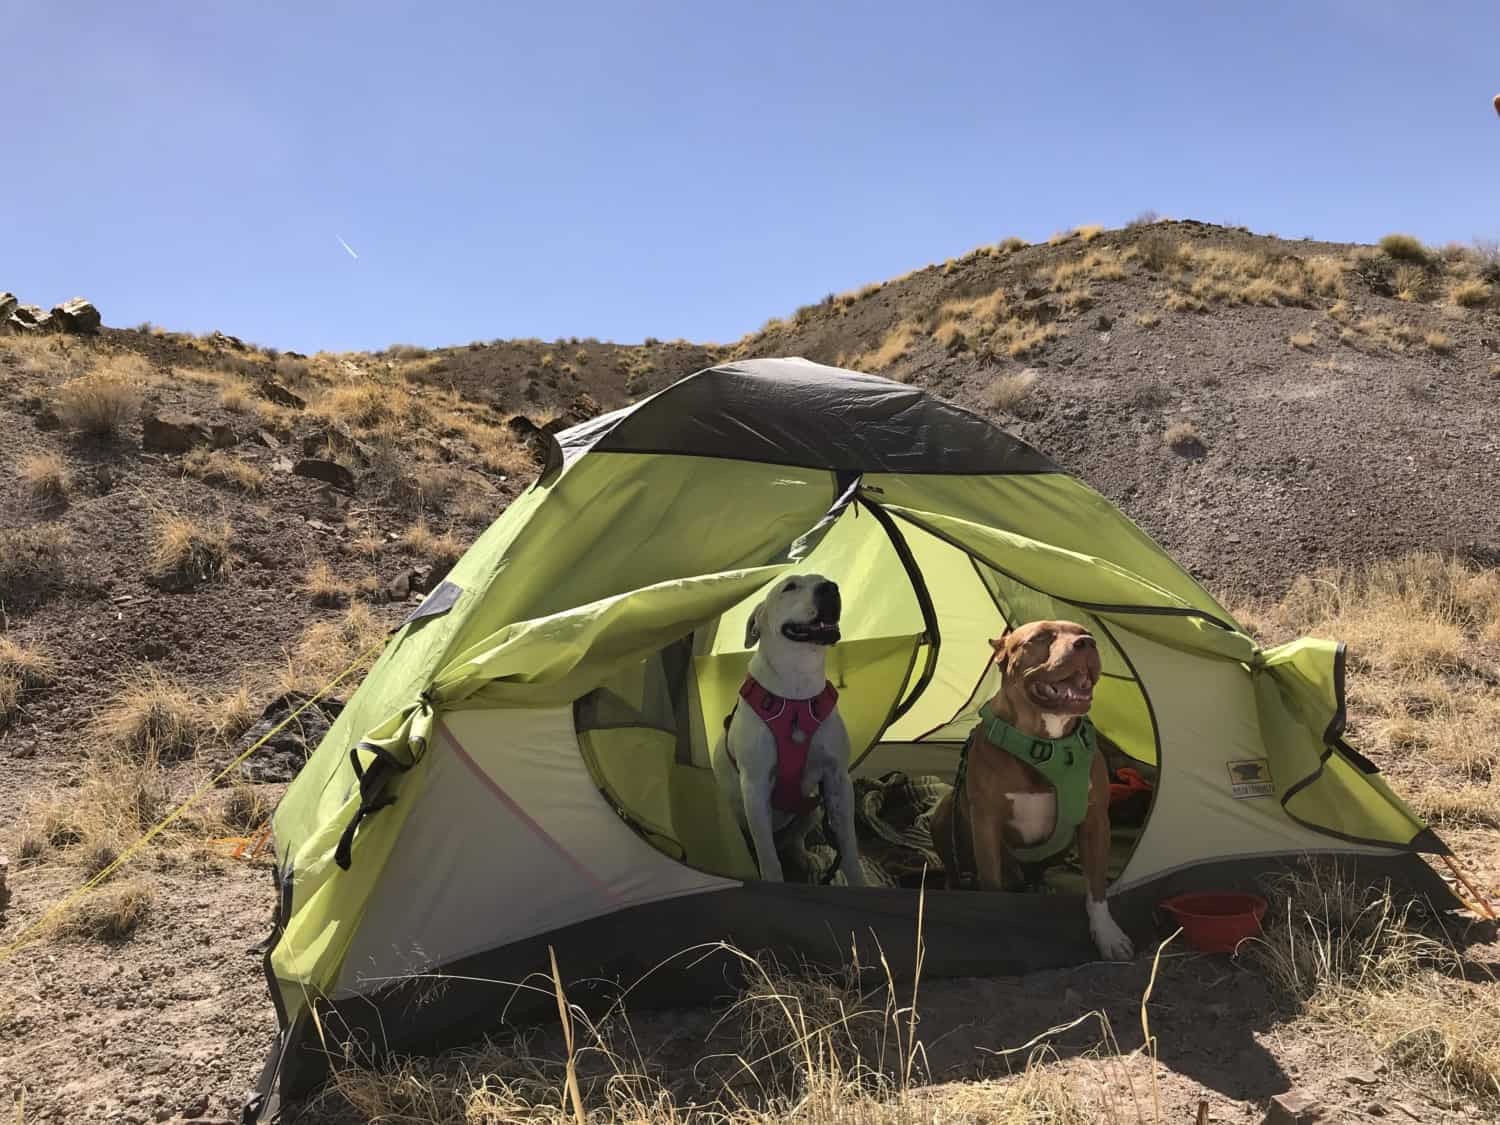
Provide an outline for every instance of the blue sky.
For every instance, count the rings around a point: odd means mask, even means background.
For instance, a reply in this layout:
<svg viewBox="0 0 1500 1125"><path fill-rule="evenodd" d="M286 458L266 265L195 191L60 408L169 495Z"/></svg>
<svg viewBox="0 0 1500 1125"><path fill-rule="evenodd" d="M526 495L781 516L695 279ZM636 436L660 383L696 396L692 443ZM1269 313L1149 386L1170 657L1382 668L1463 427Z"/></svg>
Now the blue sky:
<svg viewBox="0 0 1500 1125"><path fill-rule="evenodd" d="M434 345L513 336L729 340L798 305L1014 234L1034 240L1079 223L1121 224L1140 211L1245 224L1260 232L1366 241L1400 229L1434 242L1500 236L1500 123L1489 101L1500 88L1500 4L1334 0L1293 3L653 3L282 3L0 0L0 100L9 118L0 157L0 286L38 305L87 294L111 324L226 331L279 348L378 348L397 341Z"/></svg>

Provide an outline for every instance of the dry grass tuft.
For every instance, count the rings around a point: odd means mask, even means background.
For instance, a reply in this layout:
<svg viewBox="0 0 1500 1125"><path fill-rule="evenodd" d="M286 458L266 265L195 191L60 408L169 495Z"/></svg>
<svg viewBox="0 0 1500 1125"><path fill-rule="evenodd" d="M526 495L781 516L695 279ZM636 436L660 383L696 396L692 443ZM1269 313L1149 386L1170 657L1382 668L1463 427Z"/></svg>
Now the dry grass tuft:
<svg viewBox="0 0 1500 1125"><path fill-rule="evenodd" d="M1135 248L1135 255L1143 267L1153 273L1165 273L1181 267L1183 256L1183 243L1160 233L1153 233L1139 238Z"/></svg>
<svg viewBox="0 0 1500 1125"><path fill-rule="evenodd" d="M1147 312L1138 314L1133 318L1136 325L1141 328L1150 330L1160 324L1161 319L1160 315L1153 312Z"/></svg>
<svg viewBox="0 0 1500 1125"><path fill-rule="evenodd" d="M20 712L23 689L19 678L6 672L0 671L0 731L5 730Z"/></svg>
<svg viewBox="0 0 1500 1125"><path fill-rule="evenodd" d="M1392 283L1397 299L1407 302L1422 302L1430 295L1431 285L1431 278L1427 270L1422 266L1406 263L1397 266L1392 277Z"/></svg>
<svg viewBox="0 0 1500 1125"><path fill-rule="evenodd" d="M256 466L223 450L208 450L200 447L190 451L181 462L184 473L202 480L207 483L232 487L247 494L257 494L263 490L266 479L264 472Z"/></svg>
<svg viewBox="0 0 1500 1125"><path fill-rule="evenodd" d="M98 360L88 374L68 381L59 388L56 397L56 410L59 420L68 428L96 438L109 439L119 438L138 415L143 401L143 386L149 377L150 367L134 356L116 356Z"/></svg>
<svg viewBox="0 0 1500 1125"><path fill-rule="evenodd" d="M1390 887L1362 885L1334 865L1308 865L1270 883L1268 897L1277 904L1266 920L1264 935L1247 944L1246 951L1280 993L1316 1018L1355 1028L1374 1042L1397 1066L1466 1093L1491 1108L1500 1108L1500 1000L1492 987L1454 979L1461 961L1449 942L1425 930L1413 900L1398 905Z"/></svg>
<svg viewBox="0 0 1500 1125"><path fill-rule="evenodd" d="M423 520L419 520L403 532L400 538L401 544L413 553L427 561L441 567L451 566L458 561L466 547L450 533L437 533Z"/></svg>
<svg viewBox="0 0 1500 1125"><path fill-rule="evenodd" d="M1074 236L1074 231L1057 231L1047 240L1047 245L1054 247L1062 245L1066 243Z"/></svg>
<svg viewBox="0 0 1500 1125"><path fill-rule="evenodd" d="M178 760L191 757L208 741L213 727L206 704L179 682L154 667L133 673L100 717L101 732L106 742L129 760L142 762Z"/></svg>
<svg viewBox="0 0 1500 1125"><path fill-rule="evenodd" d="M1455 305L1466 308L1479 308L1487 305L1492 301L1493 287L1482 280L1472 279L1465 281L1455 282L1449 289L1449 300Z"/></svg>
<svg viewBox="0 0 1500 1125"><path fill-rule="evenodd" d="M888 331L877 347L856 357L852 362L855 369L867 372L880 372L904 359L918 341L920 330L914 322L903 321Z"/></svg>
<svg viewBox="0 0 1500 1125"><path fill-rule="evenodd" d="M67 555L71 540L63 529L53 524L0 530L0 607L9 608L37 603L59 588L65 581Z"/></svg>
<svg viewBox="0 0 1500 1125"><path fill-rule="evenodd" d="M357 672L340 684L339 692L351 692L361 676L377 658L386 636L385 627L364 603L355 602L337 620L316 622L307 628L287 658L278 678L279 691L317 692L352 664Z"/></svg>
<svg viewBox="0 0 1500 1125"><path fill-rule="evenodd" d="M75 903L58 922L58 931L65 935L111 942L121 941L131 936L148 915L154 901L155 892L150 884L140 879L95 889Z"/></svg>
<svg viewBox="0 0 1500 1125"><path fill-rule="evenodd" d="M1388 257L1400 261L1426 265L1430 258L1429 250L1416 238L1407 234L1393 233L1385 236L1379 241L1379 247Z"/></svg>
<svg viewBox="0 0 1500 1125"><path fill-rule="evenodd" d="M352 586L337 576L327 561L319 559L308 565L299 586L314 606L329 608L342 607L350 601L353 591Z"/></svg>
<svg viewBox="0 0 1500 1125"><path fill-rule="evenodd" d="M1167 428L1164 434L1164 443L1176 452L1186 454L1201 452L1206 446L1195 425L1190 421L1185 420L1174 423Z"/></svg>
<svg viewBox="0 0 1500 1125"><path fill-rule="evenodd" d="M1315 346L1317 339L1315 333L1310 331L1306 332L1294 334L1289 338L1289 343L1295 348L1299 350L1310 350Z"/></svg>
<svg viewBox="0 0 1500 1125"><path fill-rule="evenodd" d="M383 427L390 427L399 432L420 428L432 421L432 412L423 401L404 386L377 382L366 379L336 385L324 391L309 408L308 413L314 417L333 424L345 424L358 433L367 434Z"/></svg>
<svg viewBox="0 0 1500 1125"><path fill-rule="evenodd" d="M1087 243L1092 241L1103 233L1104 229L1102 225L1089 224L1075 228L1075 232L1082 241Z"/></svg>
<svg viewBox="0 0 1500 1125"><path fill-rule="evenodd" d="M46 688L54 681L56 674L56 664L41 648L24 645L7 637L0 636L0 674L14 679L22 691L37 691Z"/></svg>
<svg viewBox="0 0 1500 1125"><path fill-rule="evenodd" d="M1177 249L1177 263L1184 276L1178 280L1172 293L1179 294L1179 307L1200 311L1209 305L1308 306L1323 298L1339 298L1344 288L1342 263L1327 257L1306 258L1212 247L1198 248L1182 245Z"/></svg>
<svg viewBox="0 0 1500 1125"><path fill-rule="evenodd" d="M1431 350L1440 354L1448 354L1452 349L1452 341L1446 334L1434 330L1426 333L1423 337L1424 342Z"/></svg>
<svg viewBox="0 0 1500 1125"><path fill-rule="evenodd" d="M202 524L185 515L165 516L157 526L156 539L149 565L148 578L162 589L173 591L190 590L226 574L230 570L232 533L228 521L220 520L211 524Z"/></svg>
<svg viewBox="0 0 1500 1125"><path fill-rule="evenodd" d="M227 411L246 414L257 410L259 400L252 386L244 379L234 378L225 383L221 389L218 397L220 406Z"/></svg>
<svg viewBox="0 0 1500 1125"><path fill-rule="evenodd" d="M44 510L55 511L66 506L72 486L71 474L64 459L55 453L44 453L26 457L21 462L19 468L20 477L27 487L35 504Z"/></svg>
<svg viewBox="0 0 1500 1125"><path fill-rule="evenodd" d="M993 380L985 392L985 397L991 408L1015 415L1031 393L1037 381L1036 373L1029 370L1002 375Z"/></svg>
<svg viewBox="0 0 1500 1125"><path fill-rule="evenodd" d="M68 335L50 334L15 336L0 336L0 356L8 356L13 370L20 375L52 380L73 378L82 373L93 353L91 348Z"/></svg>
<svg viewBox="0 0 1500 1125"><path fill-rule="evenodd" d="M1346 641L1349 665L1350 735L1379 761L1417 812L1440 825L1500 826L1500 699L1489 687L1485 648L1500 643L1500 571L1476 568L1456 559L1429 553L1416 553L1358 568L1334 568L1297 580L1277 604L1255 610L1278 639L1309 635Z"/></svg>

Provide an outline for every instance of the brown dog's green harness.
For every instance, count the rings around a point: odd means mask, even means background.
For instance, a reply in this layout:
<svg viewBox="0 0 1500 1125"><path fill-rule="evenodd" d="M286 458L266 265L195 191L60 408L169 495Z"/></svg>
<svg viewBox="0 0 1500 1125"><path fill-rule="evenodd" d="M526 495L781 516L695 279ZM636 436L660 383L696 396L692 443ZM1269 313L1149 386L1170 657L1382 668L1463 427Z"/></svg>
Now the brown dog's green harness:
<svg viewBox="0 0 1500 1125"><path fill-rule="evenodd" d="M1045 842L1030 846L1006 845L1008 852L1022 863L1037 863L1053 857L1070 845L1086 814L1092 761L1097 750L1097 736L1094 726L1087 716L1081 718L1071 733L1059 739L1043 739L1024 734L995 714L987 701L980 709L981 722L963 745L954 784L953 851L955 862L960 862L957 841L959 816L970 752L976 740L982 737L990 744L1040 772L1056 791L1056 818L1053 832Z"/></svg>

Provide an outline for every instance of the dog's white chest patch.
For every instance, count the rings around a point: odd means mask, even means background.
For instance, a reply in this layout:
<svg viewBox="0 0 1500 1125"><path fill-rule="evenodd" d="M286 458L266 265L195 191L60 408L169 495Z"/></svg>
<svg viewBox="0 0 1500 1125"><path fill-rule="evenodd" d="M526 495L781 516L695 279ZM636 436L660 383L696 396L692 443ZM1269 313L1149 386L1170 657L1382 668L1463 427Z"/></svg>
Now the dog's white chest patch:
<svg viewBox="0 0 1500 1125"><path fill-rule="evenodd" d="M1023 792L1006 794L1011 810L1009 826L1020 838L1023 844L1029 846L1042 843L1050 837L1054 829L1056 820L1056 794L1051 792L1037 793Z"/></svg>

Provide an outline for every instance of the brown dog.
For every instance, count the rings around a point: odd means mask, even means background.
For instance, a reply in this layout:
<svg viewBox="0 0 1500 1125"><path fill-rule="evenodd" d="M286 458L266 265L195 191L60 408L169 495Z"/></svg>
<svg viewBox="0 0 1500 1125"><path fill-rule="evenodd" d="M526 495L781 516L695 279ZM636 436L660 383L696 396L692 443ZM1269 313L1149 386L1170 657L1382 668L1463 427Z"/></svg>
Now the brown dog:
<svg viewBox="0 0 1500 1125"><path fill-rule="evenodd" d="M981 890L1001 890L1017 881L1021 861L1036 861L1063 853L1075 838L1088 887L1086 906L1090 932L1101 955L1112 960L1129 960L1134 947L1109 913L1105 890L1110 844L1108 771L1091 724L1085 720L1101 670L1097 641L1080 625L1066 621L1036 621L1011 630L992 643L1002 675L1001 688L982 712L982 723L971 736L955 790L942 799L931 820L934 843L944 863L948 888L958 887L961 872L974 871Z"/></svg>

